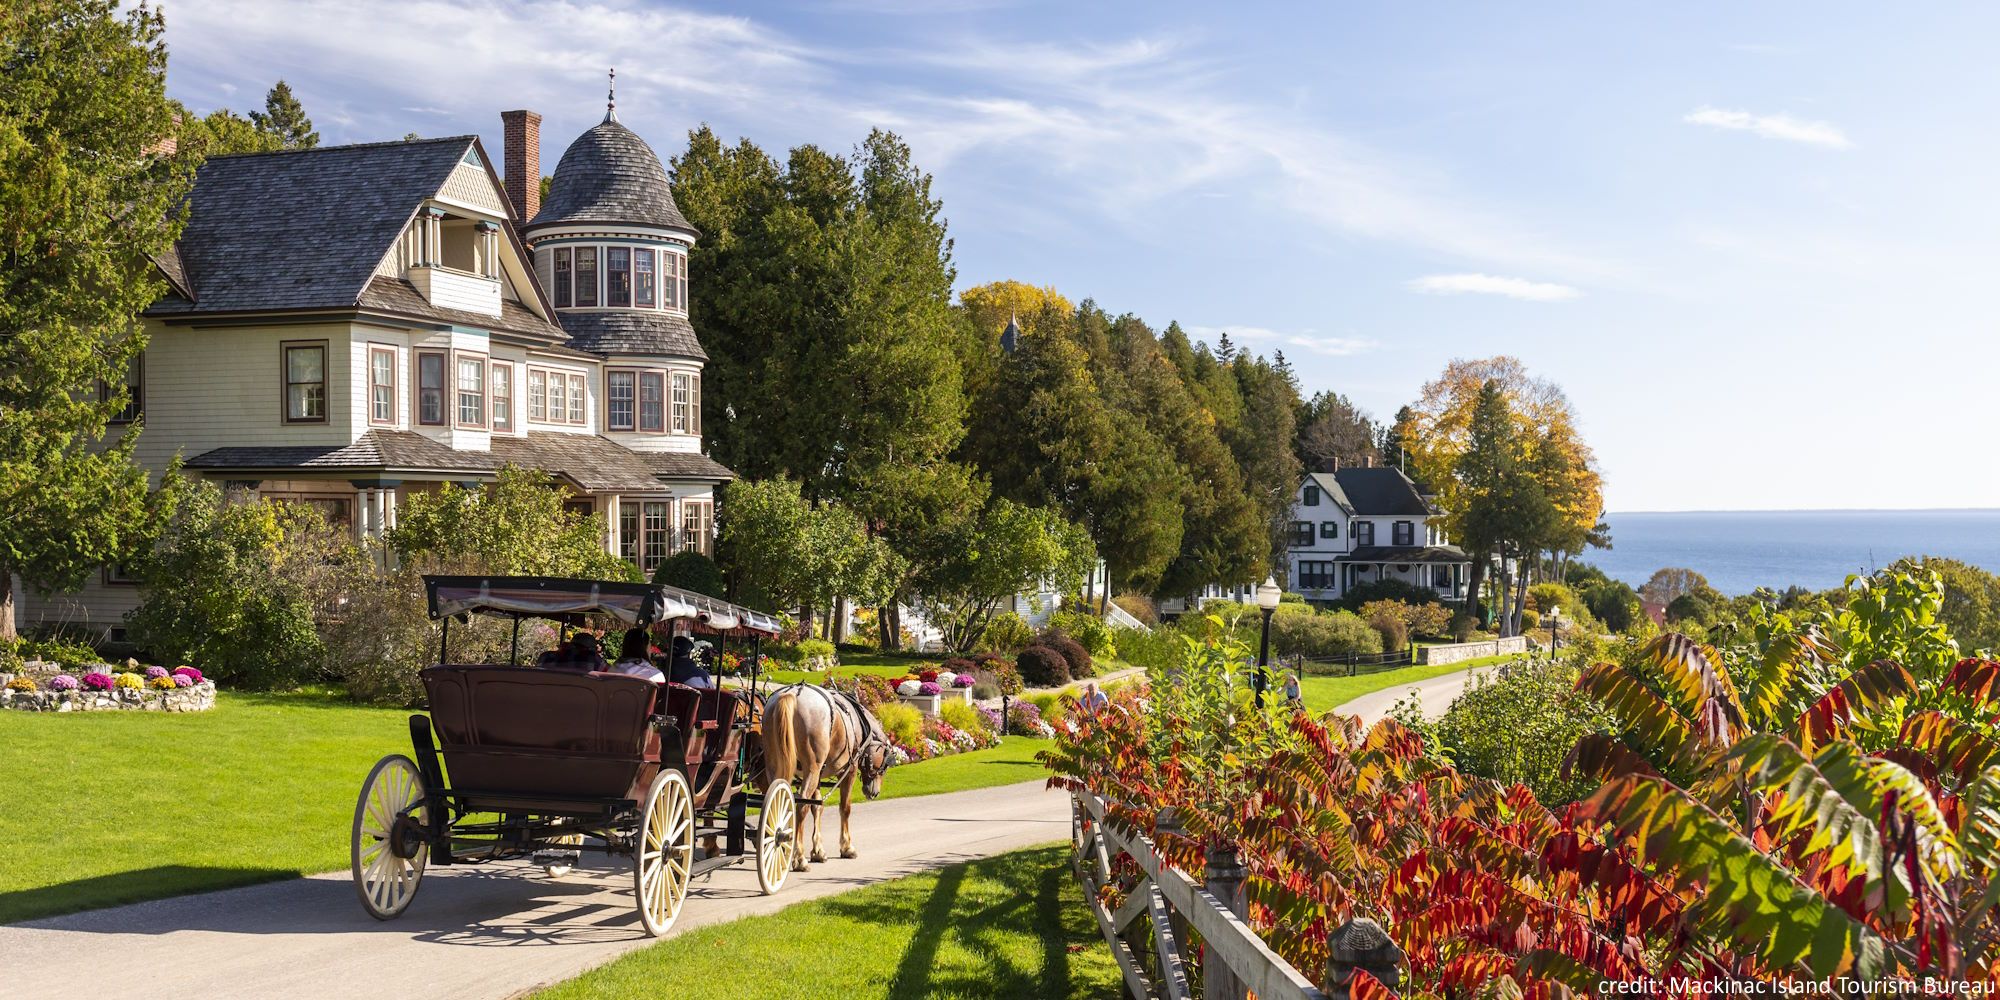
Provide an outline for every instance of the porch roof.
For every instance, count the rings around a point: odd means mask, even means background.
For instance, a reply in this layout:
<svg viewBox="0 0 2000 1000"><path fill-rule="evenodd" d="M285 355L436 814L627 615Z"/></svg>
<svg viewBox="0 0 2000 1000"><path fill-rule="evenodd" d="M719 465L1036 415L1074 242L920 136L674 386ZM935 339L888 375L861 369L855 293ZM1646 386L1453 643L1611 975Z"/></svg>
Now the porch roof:
<svg viewBox="0 0 2000 1000"><path fill-rule="evenodd" d="M1449 545L1431 546L1361 546L1343 555L1336 557L1336 561L1354 563L1469 563L1470 559L1462 549Z"/></svg>
<svg viewBox="0 0 2000 1000"><path fill-rule="evenodd" d="M305 471L357 475L414 474L488 479L506 464L538 469L565 478L586 492L643 492L663 490L665 477L722 480L734 478L728 469L701 455L674 456L682 461L664 464L659 456L637 453L599 435L531 431L523 437L495 436L487 453L454 449L415 432L375 429L350 444L336 445L227 447L210 450L186 462L189 468L213 474L268 474Z"/></svg>

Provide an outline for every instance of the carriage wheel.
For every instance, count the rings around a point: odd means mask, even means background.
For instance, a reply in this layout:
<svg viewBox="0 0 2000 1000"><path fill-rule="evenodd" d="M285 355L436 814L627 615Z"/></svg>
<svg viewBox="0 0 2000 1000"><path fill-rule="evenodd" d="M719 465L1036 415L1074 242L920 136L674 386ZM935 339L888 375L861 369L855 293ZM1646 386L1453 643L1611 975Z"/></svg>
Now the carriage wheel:
<svg viewBox="0 0 2000 1000"><path fill-rule="evenodd" d="M425 869L429 845L422 838L428 819L424 783L414 762L402 755L389 755L378 762L365 780L356 806L352 829L351 869L356 892L368 914L382 921L394 918L407 908L417 889Z"/></svg>
<svg viewBox="0 0 2000 1000"><path fill-rule="evenodd" d="M790 870L793 856L797 848L795 835L796 801L789 782L777 781L766 791L760 815L756 849L757 876L760 889L766 895L774 894L782 887Z"/></svg>
<svg viewBox="0 0 2000 1000"><path fill-rule="evenodd" d="M663 769L651 786L640 820L637 860L635 866L635 887L640 917L645 930L652 936L662 936L674 923L689 886L695 832L691 793L685 777L677 770Z"/></svg>

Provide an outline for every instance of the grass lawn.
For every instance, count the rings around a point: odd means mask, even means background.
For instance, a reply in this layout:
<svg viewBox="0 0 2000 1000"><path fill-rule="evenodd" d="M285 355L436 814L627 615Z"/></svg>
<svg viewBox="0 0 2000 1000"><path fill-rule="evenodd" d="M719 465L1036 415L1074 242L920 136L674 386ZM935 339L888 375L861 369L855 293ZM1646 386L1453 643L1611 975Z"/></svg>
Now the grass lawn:
<svg viewBox="0 0 2000 1000"><path fill-rule="evenodd" d="M674 997L678 1000L730 1000L747 995L844 998L1112 998L1120 995L1121 976L1067 868L1067 846L1051 846L940 869L789 907L779 912L692 930L533 995L533 1000L563 1000Z"/></svg>
<svg viewBox="0 0 2000 1000"><path fill-rule="evenodd" d="M410 752L405 710L358 707L336 695L257 695L223 692L214 711L197 714L124 713L46 714L0 711L0 746L8 749L11 768L0 788L0 842L13 847L0 855L0 923L338 869L347 867L353 803L369 767L384 754ZM1032 755L1049 742L1011 736L1002 747L902 766L885 778L885 796L901 797L999 785L1041 777Z"/></svg>
<svg viewBox="0 0 2000 1000"><path fill-rule="evenodd" d="M1301 694L1309 710L1316 713L1328 711L1351 699L1378 691L1503 662L1517 657L1509 655L1478 658L1449 664L1413 666L1355 676L1307 676L1302 679Z"/></svg>

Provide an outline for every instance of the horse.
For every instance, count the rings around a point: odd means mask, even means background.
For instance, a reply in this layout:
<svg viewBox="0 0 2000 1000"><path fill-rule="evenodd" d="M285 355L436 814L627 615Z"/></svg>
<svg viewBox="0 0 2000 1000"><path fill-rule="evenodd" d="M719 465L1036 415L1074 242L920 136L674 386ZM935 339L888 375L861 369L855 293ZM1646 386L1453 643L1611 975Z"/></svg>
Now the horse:
<svg viewBox="0 0 2000 1000"><path fill-rule="evenodd" d="M852 790L858 774L864 794L871 800L880 794L882 777L890 762L890 742L876 719L851 695L800 682L779 689L766 700L761 728L766 789L776 782L798 780L799 791L795 829L802 838L809 809L813 820L810 860L817 863L826 861L821 839L821 780L835 780L840 794L840 857L855 858L850 828ZM802 852L794 852L793 871L805 871L806 859Z"/></svg>

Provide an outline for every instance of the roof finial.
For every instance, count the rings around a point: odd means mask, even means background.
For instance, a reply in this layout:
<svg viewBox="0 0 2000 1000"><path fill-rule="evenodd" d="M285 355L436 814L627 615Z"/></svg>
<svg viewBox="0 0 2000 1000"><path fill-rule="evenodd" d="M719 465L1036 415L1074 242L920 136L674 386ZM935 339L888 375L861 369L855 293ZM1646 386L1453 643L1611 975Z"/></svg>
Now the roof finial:
<svg viewBox="0 0 2000 1000"><path fill-rule="evenodd" d="M607 93L607 112L604 121L609 122L617 122L615 99L615 66L609 70L609 83Z"/></svg>

